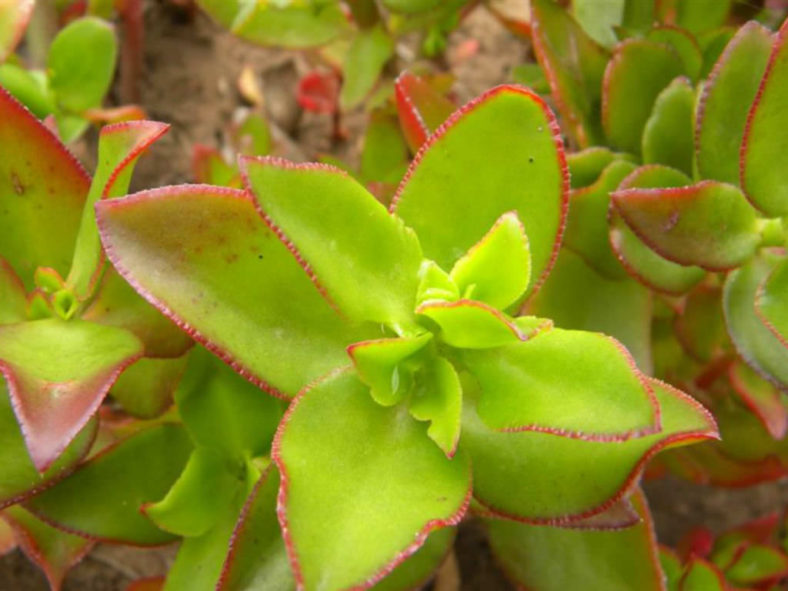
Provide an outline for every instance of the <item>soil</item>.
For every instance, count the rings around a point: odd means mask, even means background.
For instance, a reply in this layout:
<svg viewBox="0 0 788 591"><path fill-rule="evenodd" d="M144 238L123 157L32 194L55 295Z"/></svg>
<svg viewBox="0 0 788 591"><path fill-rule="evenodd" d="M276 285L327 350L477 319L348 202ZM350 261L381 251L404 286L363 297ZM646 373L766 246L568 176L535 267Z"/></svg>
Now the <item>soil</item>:
<svg viewBox="0 0 788 591"><path fill-rule="evenodd" d="M330 153L354 164L358 157L365 115L362 109L346 114L343 123L348 138L338 141L332 138L330 117L303 112L295 101L295 88L301 75L315 67L307 54L259 47L240 41L199 13L193 18L169 4L159 0L147 2L145 11L146 41L144 55L144 74L139 86L140 102L152 119L170 123L172 128L139 163L132 188L136 190L192 181L191 164L192 148L197 142L227 150L227 128L237 115L249 107L238 90L238 78L246 68L261 87L276 146L276 154L298 161L312 160L319 154ZM719 490L670 479L645 484L660 541L673 545L690 526L703 523L718 532L749 518L782 508L788 489L788 483L768 484L741 490ZM446 60L457 77L453 92L461 103L491 87L509 80L510 69L528 58L529 47L506 31L486 12L477 9L451 37ZM175 547L149 550L100 545L67 575L63 591L122 591L133 579L164 574L174 555ZM496 567L479 527L470 522L461 526L455 552L463 591L500 591L513 589ZM44 575L17 550L0 559L0 591L47 591ZM95 137L89 138L75 150L90 168L94 161ZM478 50L468 57L469 39L478 42ZM457 585L438 583L435 589L452 589Z"/></svg>

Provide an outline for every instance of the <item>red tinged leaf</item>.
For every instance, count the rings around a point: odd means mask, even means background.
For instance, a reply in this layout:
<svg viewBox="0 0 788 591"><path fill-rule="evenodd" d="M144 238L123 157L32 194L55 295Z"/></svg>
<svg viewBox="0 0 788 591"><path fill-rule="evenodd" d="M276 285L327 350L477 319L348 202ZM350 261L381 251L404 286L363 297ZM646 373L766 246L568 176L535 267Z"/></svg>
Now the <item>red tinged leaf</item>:
<svg viewBox="0 0 788 591"><path fill-rule="evenodd" d="M35 4L35 0L8 0L0 4L0 63L4 62L9 54L13 51L21 39L24 33L32 14Z"/></svg>
<svg viewBox="0 0 788 591"><path fill-rule="evenodd" d="M126 587L125 591L163 591L165 583L165 577L150 577L148 578L140 579L133 581Z"/></svg>
<svg viewBox="0 0 788 591"><path fill-rule="evenodd" d="M8 262L0 256L0 325L25 320L26 316L27 300L24 285Z"/></svg>
<svg viewBox="0 0 788 591"><path fill-rule="evenodd" d="M676 337L686 352L701 363L707 363L717 356L722 354L724 349L729 345L722 312L720 305L721 288L702 283L689 293L683 305L676 316L674 326Z"/></svg>
<svg viewBox="0 0 788 591"><path fill-rule="evenodd" d="M772 384L762 378L748 366L742 363L732 364L729 370L729 378L734 390L745 404L755 415L772 437L776 440L781 440L785 435L788 428L788 410L783 399L784 395Z"/></svg>
<svg viewBox="0 0 788 591"><path fill-rule="evenodd" d="M193 149L192 160L192 174L196 183L224 186L235 188L240 188L242 184L240 175L236 168L228 164L221 155L218 150L201 144L196 144Z"/></svg>
<svg viewBox="0 0 788 591"><path fill-rule="evenodd" d="M52 267L64 276L68 271L90 182L90 178L79 163L50 131L8 93L0 87L0 204L0 237L0 256L9 262L29 290L33 287L33 273L38 266Z"/></svg>
<svg viewBox="0 0 788 591"><path fill-rule="evenodd" d="M756 312L761 320L780 342L783 346L788 347L788 258L785 258L774 270L759 288L756 298Z"/></svg>
<svg viewBox="0 0 788 591"><path fill-rule="evenodd" d="M685 572L680 581L679 591L726 591L728 588L724 576L715 565L701 558L692 558L686 568Z"/></svg>
<svg viewBox="0 0 788 591"><path fill-rule="evenodd" d="M735 186L715 181L703 181L695 185L672 188L623 188L611 193L612 202L630 227L639 238L663 257L673 262L687 266L696 265L712 271L724 271L741 264L751 257L760 241L755 211Z"/></svg>
<svg viewBox="0 0 788 591"><path fill-rule="evenodd" d="M141 356L143 348L137 338L125 331L79 320L67 322L51 319L0 326L0 370L8 382L9 393L31 457L36 467L42 472L51 465L97 410L104 396L123 369Z"/></svg>
<svg viewBox="0 0 788 591"><path fill-rule="evenodd" d="M338 75L333 70L328 72L314 71L301 78L298 85L296 98L300 106L305 110L317 113L332 114L338 111L340 81Z"/></svg>
<svg viewBox="0 0 788 591"><path fill-rule="evenodd" d="M395 82L395 96L400 125L411 150L416 153L429 136L454 112L456 106L447 98L419 77L405 71L399 75Z"/></svg>
<svg viewBox="0 0 788 591"><path fill-rule="evenodd" d="M68 570L80 561L94 546L94 542L84 538L55 528L41 520L20 506L14 506L7 509L0 515L13 529L20 547L30 560L40 567L44 572L49 583L51 591L60 591L63 580Z"/></svg>
<svg viewBox="0 0 788 591"><path fill-rule="evenodd" d="M774 164L774 156L788 153L788 135L784 132L788 124L788 111L784 108L788 101L788 19L777 33L767 67L748 115L741 147L741 186L752 203L769 217L778 217L788 215L788 168Z"/></svg>
<svg viewBox="0 0 788 591"><path fill-rule="evenodd" d="M7 522L2 519L2 514L0 514L0 556L3 556L7 554L17 547L17 543L13 529L9 526Z"/></svg>

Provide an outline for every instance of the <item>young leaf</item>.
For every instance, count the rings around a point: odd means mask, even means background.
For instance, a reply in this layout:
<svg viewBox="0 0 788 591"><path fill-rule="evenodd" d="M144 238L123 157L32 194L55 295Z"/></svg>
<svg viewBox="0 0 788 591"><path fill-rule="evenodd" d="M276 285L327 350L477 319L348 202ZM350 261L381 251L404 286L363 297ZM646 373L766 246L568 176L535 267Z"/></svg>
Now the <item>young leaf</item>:
<svg viewBox="0 0 788 591"><path fill-rule="evenodd" d="M595 146L579 151L570 153L566 155L567 164L570 172L571 187L573 190L587 187L595 183L606 168L613 162L620 159L622 155L616 153L605 147L599 146Z"/></svg>
<svg viewBox="0 0 788 591"><path fill-rule="evenodd" d="M668 165L691 176L693 168L694 150L693 131L693 116L695 105L695 90L686 78L681 77L672 81L657 97L651 114L645 125L642 140L642 154L644 164L656 163Z"/></svg>
<svg viewBox="0 0 788 591"><path fill-rule="evenodd" d="M4 90L0 88L0 168L0 201L3 205L0 215L0 256L8 261L25 284L26 289L33 288L33 273L38 266L52 267L62 275L67 273L90 180L83 168L50 131Z"/></svg>
<svg viewBox="0 0 788 591"><path fill-rule="evenodd" d="M569 127L569 132L581 148L602 143L603 135L599 117L601 101L600 91L609 53L586 34L584 30L559 6L551 0L531 0L532 41L538 61L546 73L553 97L560 112Z"/></svg>
<svg viewBox="0 0 788 591"><path fill-rule="evenodd" d="M326 44L349 30L348 21L339 3L332 0L318 5L306 2L266 3L254 2L239 2L239 11L232 25L232 32L242 38L259 44L284 47L293 49L314 47ZM215 0L200 0L207 3L216 4Z"/></svg>
<svg viewBox="0 0 788 591"><path fill-rule="evenodd" d="M94 17L84 17L71 22L59 32L50 45L47 61L50 85L59 106L67 111L77 114L98 106L109 89L114 74L117 51L117 43L113 27L107 21Z"/></svg>
<svg viewBox="0 0 788 591"><path fill-rule="evenodd" d="M485 520L492 550L508 574L521 585L542 591L563 591L573 588L581 581L584 591L630 591L634 584L639 591L664 591L661 572L657 558L656 539L644 495L639 490L634 496L635 504L643 519L640 524L618 531L592 531L528 525L500 519Z"/></svg>
<svg viewBox="0 0 788 591"><path fill-rule="evenodd" d="M6 57L12 52L22 37L29 21L35 4L35 0L10 0L0 4L0 63L5 61Z"/></svg>
<svg viewBox="0 0 788 591"><path fill-rule="evenodd" d="M278 491L280 482L279 474L274 466L270 466L259 480L246 502L231 537L229 552L224 562L216 591L251 591L262 588L272 591L290 591L295 588L295 583L277 518L276 508Z"/></svg>
<svg viewBox="0 0 788 591"><path fill-rule="evenodd" d="M396 329L411 325L417 285L417 274L422 258L418 241L412 231L390 213L355 180L341 171L325 165L297 165L283 160L246 158L241 161L245 185L254 195L259 211L284 242L288 242L302 256L312 273L313 280L324 286L329 297L353 320L380 322Z"/></svg>
<svg viewBox="0 0 788 591"><path fill-rule="evenodd" d="M788 348L788 259L784 259L774 270L759 289L756 301L756 312L764 323L780 341L784 346Z"/></svg>
<svg viewBox="0 0 788 591"><path fill-rule="evenodd" d="M374 86L385 64L393 56L394 42L381 24L361 31L353 39L348 50L343 67L343 83L340 95L340 106L344 109L349 109L355 107L367 96Z"/></svg>
<svg viewBox="0 0 788 591"><path fill-rule="evenodd" d="M675 78L685 73L681 60L673 49L661 43L640 39L632 39L620 43L614 50L612 57L605 70L602 100L602 122L609 142L616 148L640 155L642 134L656 99L660 92Z"/></svg>
<svg viewBox="0 0 788 591"><path fill-rule="evenodd" d="M730 273L726 280L723 295L723 306L728 332L738 352L747 363L767 380L784 389L788 386L788 350L775 334L769 330L757 315L755 303L760 286L767 279L777 263L769 254L765 256L757 257L744 266Z"/></svg>
<svg viewBox="0 0 788 591"><path fill-rule="evenodd" d="M419 421L431 421L427 434L450 459L455 455L460 435L462 404L462 388L456 371L450 362L438 355L427 361L416 375L415 384L415 391L409 405L410 414Z"/></svg>
<svg viewBox="0 0 788 591"><path fill-rule="evenodd" d="M82 221L75 246L74 256L71 269L67 278L67 284L78 298L83 301L91 294L101 270L104 259L96 224L94 205L98 200L117 197L127 192L136 161L143 152L148 147L166 132L170 126L164 124L146 121L131 121L103 127L99 136L98 164L83 211Z"/></svg>
<svg viewBox="0 0 788 591"><path fill-rule="evenodd" d="M392 203L392 209L418 234L425 256L448 270L493 224L505 212L514 210L525 227L530 246L532 267L529 289L533 290L545 277L557 252L565 219L568 194L568 181L563 149L554 118L542 100L526 89L512 86L503 86L492 90L459 110L429 139L412 165ZM447 224L446 217L451 212L462 212L462 216ZM484 145L484 164L480 166L480 145Z"/></svg>
<svg viewBox="0 0 788 591"><path fill-rule="evenodd" d="M454 111L456 107L452 102L419 77L405 71L399 75L395 82L395 95L397 110L402 131L411 150L415 154L428 138Z"/></svg>
<svg viewBox="0 0 788 591"><path fill-rule="evenodd" d="M708 80L704 85L697 108L695 135L698 173L704 178L738 184L740 176L739 157L748 112L755 97L771 51L772 41L770 30L751 20L740 28L715 64Z"/></svg>
<svg viewBox="0 0 788 591"><path fill-rule="evenodd" d="M528 287L530 280L530 251L524 227L518 218L516 212L508 212L501 216L483 238L455 263L450 273L450 277L456 285L463 297L482 302L499 309L504 309L518 300Z"/></svg>
<svg viewBox="0 0 788 591"><path fill-rule="evenodd" d="M66 476L73 466L87 454L96 435L97 421L92 419L77 435L49 469L41 474L35 467L29 457L23 436L13 412L5 383L0 381L0 508L17 503L34 494L49 484Z"/></svg>
<svg viewBox="0 0 788 591"><path fill-rule="evenodd" d="M277 435L272 456L282 475L279 500L279 517L298 585L308 589L338 590L354 586L369 587L419 548L432 530L457 523L466 510L470 491L470 472L467 458L461 453L451 461L426 437L425 428L397 408L385 408L371 401L366 387L351 373L344 371L305 391L290 407ZM331 423L331 430L314 428Z"/></svg>
<svg viewBox="0 0 788 591"><path fill-rule="evenodd" d="M92 539L139 545L156 545L172 541L175 537L156 528L140 511L143 504L162 498L182 472L192 448L188 435L182 427L167 423L143 430L108 448L83 464L67 478L28 501L26 507L49 522Z"/></svg>
<svg viewBox="0 0 788 591"><path fill-rule="evenodd" d="M607 336L589 332L555 329L541 333L527 342L487 351L467 351L463 356L464 363L479 382L481 389L477 412L487 426L497 431L535 431L593 441L620 441L658 432L660 428L659 410L651 387L637 369L633 360L623 346Z"/></svg>
<svg viewBox="0 0 788 591"><path fill-rule="evenodd" d="M716 427L710 414L690 396L651 378L649 382L657 397L661 413L662 431L653 435L612 442L583 440L532 431L505 433L497 432L485 426L475 409L478 394L470 387L463 387L466 403L464 408L462 442L471 457L474 471L474 498L496 515L533 524L564 524L600 513L631 491L647 461L662 449L717 437Z"/></svg>
<svg viewBox="0 0 788 591"><path fill-rule="evenodd" d="M788 171L785 167L773 165L772 160L775 154L783 154L788 147L788 139L782 131L788 124L788 120L784 106L788 100L788 20L786 20L777 33L767 67L748 115L741 148L741 186L752 203L769 217L776 217L788 215Z"/></svg>
<svg viewBox="0 0 788 591"><path fill-rule="evenodd" d="M37 518L21 506L17 505L6 509L1 516L13 529L20 547L30 560L39 566L44 571L51 590L60 590L64 578L69 569L77 563L92 549L94 542L86 539L57 529Z"/></svg>
<svg viewBox="0 0 788 591"><path fill-rule="evenodd" d="M79 320L65 322L54 318L0 326L0 370L6 378L11 399L33 462L40 471L46 470L95 413L108 390L122 370L142 355L142 345L133 335L123 330Z"/></svg>
<svg viewBox="0 0 788 591"><path fill-rule="evenodd" d="M256 384L282 396L291 396L306 384L346 361L345 346L368 338L368 332L348 325L331 309L287 247L266 226L255 210L251 197L238 191L202 186L181 186L140 193L121 200L105 200L97 204L99 225L107 255L122 275L141 293L197 340L207 346Z"/></svg>
<svg viewBox="0 0 788 591"><path fill-rule="evenodd" d="M742 264L751 257L760 241L756 213L737 187L715 181L702 181L695 185L673 188L626 188L611 193L611 200L632 230L646 243L666 259L685 266L696 265L712 271L723 271Z"/></svg>

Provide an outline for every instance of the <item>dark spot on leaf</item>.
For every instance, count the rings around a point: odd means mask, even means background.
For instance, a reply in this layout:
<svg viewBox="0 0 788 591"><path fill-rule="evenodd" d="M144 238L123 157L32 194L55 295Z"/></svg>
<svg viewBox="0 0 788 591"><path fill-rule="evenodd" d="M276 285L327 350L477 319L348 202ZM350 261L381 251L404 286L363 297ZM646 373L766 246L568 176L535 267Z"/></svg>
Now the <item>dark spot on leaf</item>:
<svg viewBox="0 0 788 591"><path fill-rule="evenodd" d="M257 257L260 261L261 260L263 259L263 255L262 254L258 254Z"/></svg>
<svg viewBox="0 0 788 591"><path fill-rule="evenodd" d="M224 257L225 261L229 264L233 263L237 261L239 257L237 253L229 253Z"/></svg>
<svg viewBox="0 0 788 591"><path fill-rule="evenodd" d="M14 171L11 174L11 179L14 190L16 194L22 196L25 192L25 187L22 183L18 175Z"/></svg>
<svg viewBox="0 0 788 591"><path fill-rule="evenodd" d="M532 163L534 162L534 158L533 157L529 157L528 161L530 162L528 163Z"/></svg>

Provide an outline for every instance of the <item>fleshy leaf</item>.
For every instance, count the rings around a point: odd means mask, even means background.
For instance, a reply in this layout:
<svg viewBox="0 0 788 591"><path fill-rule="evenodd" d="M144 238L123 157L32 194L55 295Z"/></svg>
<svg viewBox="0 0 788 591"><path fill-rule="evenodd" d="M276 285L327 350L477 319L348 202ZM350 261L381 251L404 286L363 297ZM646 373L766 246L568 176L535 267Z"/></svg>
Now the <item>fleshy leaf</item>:
<svg viewBox="0 0 788 591"><path fill-rule="evenodd" d="M143 152L149 146L168 130L168 125L147 121L131 121L103 127L100 133L98 151L98 165L88 195L75 247L74 257L67 281L68 285L79 299L84 299L89 296L96 282L104 260L97 228L94 205L98 200L117 197L127 192L136 161Z"/></svg>
<svg viewBox="0 0 788 591"><path fill-rule="evenodd" d="M145 344L145 356L169 358L182 356L194 344L190 337L174 323L140 295L111 267L106 267L95 294L87 308L82 314L80 318L102 324L122 328L136 335Z"/></svg>
<svg viewBox="0 0 788 591"><path fill-rule="evenodd" d="M480 301L499 309L504 309L518 300L528 287L530 280L530 252L525 229L514 211L501 216L483 238L455 263L450 273L450 277L456 285L462 297Z"/></svg>
<svg viewBox="0 0 788 591"><path fill-rule="evenodd" d="M349 326L331 309L287 248L264 223L255 210L251 197L239 191L201 186L180 186L141 193L119 200L101 201L97 207L102 238L109 258L120 272L135 288L198 341L204 344L257 385L281 396L291 396L306 384L347 361L345 346L365 339L368 333Z"/></svg>
<svg viewBox="0 0 788 591"><path fill-rule="evenodd" d="M642 522L632 527L617 531L592 531L528 525L505 520L486 520L485 524L493 551L507 573L516 581L529 589L544 591L562 591L576 587L581 580L585 591L631 591L634 584L639 591L663 591L662 574L657 558L657 544L644 495L639 491L635 496L635 504L643 518Z"/></svg>
<svg viewBox="0 0 788 591"><path fill-rule="evenodd" d="M720 287L712 287L704 284L700 284L688 294L682 308L678 313L674 324L676 337L686 352L702 363L708 363L717 355L722 353L723 347L728 344L722 310L720 305L721 291Z"/></svg>
<svg viewBox="0 0 788 591"><path fill-rule="evenodd" d="M406 170L409 163L408 149L402 136L398 121L394 115L383 110L375 110L370 115L366 130L360 164L360 176L371 188L373 183L380 187L385 187L385 194L388 199L392 196L397 184ZM380 191L374 191L379 200L382 196ZM384 197L383 202L387 202Z"/></svg>
<svg viewBox="0 0 788 591"><path fill-rule="evenodd" d="M606 442L581 440L533 431L508 433L496 432L486 427L474 410L476 404L474 388L463 380L465 403L462 434L463 448L470 454L474 469L474 498L494 514L527 523L561 525L601 513L633 489L647 460L659 451L666 448L717 437L715 424L710 414L691 397L661 382L649 380L660 404L662 431L656 434L622 441Z"/></svg>
<svg viewBox="0 0 788 591"><path fill-rule="evenodd" d="M714 565L703 559L692 556L680 581L680 591L726 591L727 585L722 574Z"/></svg>
<svg viewBox="0 0 788 591"><path fill-rule="evenodd" d="M788 139L782 131L788 124L784 107L788 100L788 19L782 25L776 36L766 70L748 114L741 150L741 186L752 203L769 217L788 216L788 171L785 167L773 165L773 156L788 151Z"/></svg>
<svg viewBox="0 0 788 591"><path fill-rule="evenodd" d="M586 34L584 30L571 18L567 12L551 0L531 0L532 41L535 53L541 66L546 73L553 97L575 140L582 148L602 143L603 134L599 119L601 100L600 91L609 53Z"/></svg>
<svg viewBox="0 0 788 591"><path fill-rule="evenodd" d="M79 115L86 110L100 105L104 96L108 91L114 75L117 50L117 43L113 26L103 19L95 17L84 17L71 22L57 34L50 45L47 60L47 67L51 89L59 106L69 112Z"/></svg>
<svg viewBox="0 0 788 591"><path fill-rule="evenodd" d="M419 421L431 421L427 434L444 452L450 459L456 452L460 435L462 406L462 388L456 371L450 362L440 356L436 356L426 362L423 368L416 375L416 388L409 405L410 414Z"/></svg>
<svg viewBox="0 0 788 591"><path fill-rule="evenodd" d="M6 509L1 516L13 529L20 547L30 560L39 566L44 572L51 589L55 591L60 590L63 579L70 568L80 561L91 549L95 543L82 537L59 530L45 523L18 505Z"/></svg>
<svg viewBox="0 0 788 591"><path fill-rule="evenodd" d="M242 38L262 45L279 46L293 49L319 46L329 42L347 31L350 27L339 3L332 0L318 5L308 2L263 2L238 2L240 10L232 23L232 32ZM201 0L201 3L217 4L216 0Z"/></svg>
<svg viewBox="0 0 788 591"><path fill-rule="evenodd" d="M652 41L664 43L672 48L679 56L683 64L684 70L693 81L697 80L701 71L703 63L703 55L700 47L694 36L684 29L671 25L661 25L655 27L648 32L647 39Z"/></svg>
<svg viewBox="0 0 788 591"><path fill-rule="evenodd" d="M284 160L268 159L242 159L242 169L245 183L254 196L260 212L282 240L292 246L303 259L316 285L321 285L340 310L354 320L385 323L392 327L408 326L412 321L418 269L422 259L420 247L414 234L396 217L388 213L382 205L356 181L342 171L325 165L297 165Z"/></svg>
<svg viewBox="0 0 788 591"><path fill-rule="evenodd" d="M232 535L229 552L224 563L217 587L217 591L252 591L263 588L272 591L291 591L296 587L277 519L276 506L280 479L277 471L272 465L266 471L247 500Z"/></svg>
<svg viewBox="0 0 788 591"><path fill-rule="evenodd" d="M193 149L192 160L192 172L195 182L202 184L208 184L233 188L241 188L242 183L239 172L236 167L227 163L224 159L219 151L214 148L200 144L196 144Z"/></svg>
<svg viewBox="0 0 788 591"><path fill-rule="evenodd" d="M456 285L451 279L448 274L433 261L424 260L419 270L419 283L416 300L417 305L421 305L431 300L441 300L451 302L456 301L459 297L459 291Z"/></svg>
<svg viewBox="0 0 788 591"><path fill-rule="evenodd" d="M612 201L631 229L646 243L666 259L685 266L696 265L714 271L722 271L740 265L751 257L760 241L756 213L737 187L715 181L702 181L695 185L673 188L626 188L611 193Z"/></svg>
<svg viewBox="0 0 788 591"><path fill-rule="evenodd" d="M456 106L448 99L420 78L406 71L399 75L395 82L395 95L399 119L402 131L412 152L416 153L429 136L454 112Z"/></svg>
<svg viewBox="0 0 788 591"><path fill-rule="evenodd" d="M660 432L659 410L651 387L637 369L633 360L624 347L613 339L598 333L554 329L542 333L526 342L488 351L467 351L463 357L466 366L479 382L481 389L477 412L487 426L498 431L535 431L593 441L618 441Z"/></svg>
<svg viewBox="0 0 788 591"><path fill-rule="evenodd" d="M482 349L500 346L526 340L550 322L537 319L531 324L522 326L506 315L491 307L479 302L461 299L455 302L433 301L423 304L416 310L418 314L428 317L440 327L440 339L448 345L458 348Z"/></svg>
<svg viewBox="0 0 788 591"><path fill-rule="evenodd" d="M374 86L385 64L392 56L394 49L393 40L379 23L373 27L362 30L354 37L349 47L343 67L343 83L340 95L340 104L343 109L348 109L356 106L367 96Z"/></svg>
<svg viewBox="0 0 788 591"><path fill-rule="evenodd" d="M2 514L0 514L0 557L4 556L15 549L17 546L17 542L13 531L6 521L2 520Z"/></svg>
<svg viewBox="0 0 788 591"><path fill-rule="evenodd" d="M599 146L595 146L579 151L570 153L566 155L567 164L570 172L571 182L571 186L572 190L587 187L597 182L600 176L609 165L616 160L621 159L621 155L616 153L605 147Z"/></svg>
<svg viewBox="0 0 788 591"><path fill-rule="evenodd" d="M788 345L788 258L777 266L759 290L756 301L756 311L767 326L786 348Z"/></svg>
<svg viewBox="0 0 788 591"><path fill-rule="evenodd" d="M174 392L186 367L187 353L180 357L174 358L143 358L138 360L123 371L110 390L110 394L114 400L118 402L125 411L133 416L144 419L152 419L162 414L172 403Z"/></svg>
<svg viewBox="0 0 788 591"><path fill-rule="evenodd" d="M0 382L0 449L2 453L0 460L0 508L17 503L55 481L66 476L71 468L88 452L97 432L97 420L91 420L77 435L49 469L41 474L35 467L29 457L21 431L13 412L9 396L4 382Z"/></svg>
<svg viewBox="0 0 788 591"><path fill-rule="evenodd" d="M682 62L673 49L663 44L641 39L632 39L620 43L614 50L613 55L605 70L603 88L602 121L609 142L616 148L636 154L640 154L642 134L657 97L670 81L684 73Z"/></svg>
<svg viewBox="0 0 788 591"><path fill-rule="evenodd" d="M652 112L645 125L642 138L642 152L644 164L658 163L670 166L691 176L693 170L694 150L693 123L695 104L695 91L687 78L681 77L671 82L656 98Z"/></svg>
<svg viewBox="0 0 788 591"><path fill-rule="evenodd" d="M768 329L757 315L755 303L759 288L768 277L779 260L775 261L768 253L765 257L757 257L744 266L730 273L726 280L723 295L723 306L728 332L738 352L747 363L760 374L783 390L788 387L788 350L780 341L777 336Z"/></svg>
<svg viewBox="0 0 788 591"><path fill-rule="evenodd" d="M10 264L0 257L0 325L22 321L26 319L26 295L24 286L19 278L14 271Z"/></svg>
<svg viewBox="0 0 788 591"><path fill-rule="evenodd" d="M8 261L29 290L33 287L33 273L38 266L52 267L64 276L68 270L90 181L83 168L51 132L4 90L0 88L0 170L0 201L4 205L0 211L0 255Z"/></svg>
<svg viewBox="0 0 788 591"><path fill-rule="evenodd" d="M717 61L702 91L697 108L696 137L697 166L700 177L738 184L740 179L739 155L749 109L755 97L771 51L772 41L770 30L751 20L740 28Z"/></svg>
<svg viewBox="0 0 788 591"><path fill-rule="evenodd" d="M351 345L348 349L348 353L352 359L360 379L369 386L373 400L384 406L390 406L397 403L409 392L413 377L410 370L403 366L403 362L423 349L432 338L432 333L426 332L419 336L366 341Z"/></svg>
<svg viewBox="0 0 788 591"><path fill-rule="evenodd" d="M728 370L732 386L746 406L753 412L764 427L775 440L781 440L788 430L788 410L783 400L783 395L773 385L762 378L745 364L737 363Z"/></svg>
<svg viewBox="0 0 788 591"><path fill-rule="evenodd" d="M504 212L515 210L525 227L530 246L532 267L530 290L540 283L549 271L558 248L566 214L569 184L562 145L554 117L542 100L530 91L516 86L502 86L488 92L459 110L425 143L399 188L391 207L418 234L425 256L448 270L485 233ZM445 223L447 212L462 212L450 225ZM484 145L484 160L480 165L479 145Z"/></svg>
<svg viewBox="0 0 788 591"><path fill-rule="evenodd" d="M651 295L647 289L627 276L617 280L611 280L597 273L572 251L564 249L559 256L554 269L543 288L528 304L527 311L532 314L553 320L557 326L562 328L600 332L612 336L626 346L636 361L639 368L646 373L651 373L651 320L652 310ZM615 300L616 306L610 305Z"/></svg>
<svg viewBox="0 0 788 591"><path fill-rule="evenodd" d="M156 545L172 541L175 537L156 528L140 511L141 505L162 498L182 472L192 448L188 435L182 427L172 424L164 424L143 430L116 444L84 463L67 478L28 501L26 506L37 515L65 529L93 539L139 545Z"/></svg>
<svg viewBox="0 0 788 591"><path fill-rule="evenodd" d="M365 386L346 370L307 390L291 405L278 433L273 455L282 476L279 500L279 517L298 584L308 589L320 588L328 591L356 586L367 588L419 548L432 530L457 523L465 512L470 495L470 472L467 457L461 453L450 461L426 436L425 427L403 413L404 409L382 407L371 400ZM314 428L331 423L331 430Z"/></svg>
<svg viewBox="0 0 788 591"><path fill-rule="evenodd" d="M11 399L33 462L40 471L45 471L94 414L112 384L123 369L142 355L142 344L131 334L122 330L79 320L65 322L55 319L49 319L0 326L0 370L7 380Z"/></svg>
<svg viewBox="0 0 788 591"><path fill-rule="evenodd" d="M733 565L725 569L725 579L736 585L752 585L772 581L788 575L788 556L778 549L763 545L753 545L746 548Z"/></svg>
<svg viewBox="0 0 788 591"><path fill-rule="evenodd" d="M372 587L372 591L405 591L419 588L427 582L447 556L451 549L456 535L456 527L446 527L434 531L429 535L423 546L399 565L381 581Z"/></svg>
<svg viewBox="0 0 788 591"><path fill-rule="evenodd" d="M6 57L12 52L22 37L29 21L35 4L35 0L10 0L0 5L0 63L5 61Z"/></svg>
<svg viewBox="0 0 788 591"><path fill-rule="evenodd" d="M716 28L724 24L731 8L732 0L684 0L677 2L676 8L676 20L677 24L694 34L701 33L708 30Z"/></svg>

